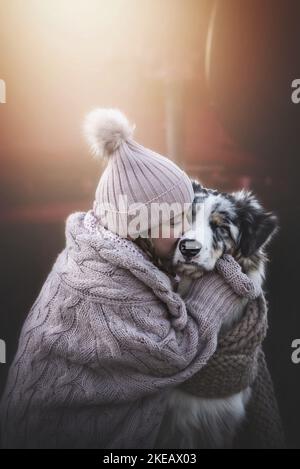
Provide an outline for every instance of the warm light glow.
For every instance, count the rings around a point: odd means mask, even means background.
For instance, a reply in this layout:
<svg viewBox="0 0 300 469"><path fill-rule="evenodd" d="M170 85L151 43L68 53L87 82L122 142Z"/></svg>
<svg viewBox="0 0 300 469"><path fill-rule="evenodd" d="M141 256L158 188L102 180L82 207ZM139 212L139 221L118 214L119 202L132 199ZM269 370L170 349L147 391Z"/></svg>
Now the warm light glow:
<svg viewBox="0 0 300 469"><path fill-rule="evenodd" d="M175 139L183 129L174 129L174 123L189 119L190 105L182 102L184 107L177 106L176 95L171 106L167 106L170 94L166 86L174 81L182 81L184 90L193 81L197 88L198 73L203 74L203 54L210 1L154 0L0 0L0 77L6 84L7 103L0 106L0 131L1 185L5 184L5 193L13 192L12 199L22 204L36 202L40 205L46 204L48 216L52 219L50 203L55 214L61 214L58 206L63 201L67 204L92 197L95 183L102 169L90 158L81 127L85 114L95 107L118 107L137 125L135 136L140 143L174 159L177 152L184 161L183 151ZM192 137L188 136L189 149L198 141L198 128ZM44 217L44 211L38 206L34 218ZM172 147L166 136L171 127ZM18 209L12 218L21 218ZM22 212L27 220L28 212Z"/></svg>
<svg viewBox="0 0 300 469"><path fill-rule="evenodd" d="M52 48L58 48L58 52L66 50L73 51L75 44L71 42L76 40L77 54L84 49L86 42L89 41L89 47L93 52L108 47L110 51L116 46L121 46L118 43L118 34L124 27L124 20L126 20L126 0L58 0L26 0L25 18L31 30L39 35L39 39L45 44L50 44ZM102 39L104 44L99 43ZM94 45L92 42L93 38L95 41ZM130 30L126 32L130 35Z"/></svg>
<svg viewBox="0 0 300 469"><path fill-rule="evenodd" d="M209 24L207 38L205 52L205 75L208 86L209 85L211 69L211 56L213 41L213 37L215 25L215 21L218 7L218 0L214 0L214 4L212 10L210 19Z"/></svg>
<svg viewBox="0 0 300 469"><path fill-rule="evenodd" d="M202 24L205 20L181 1L130 0L0 0L0 27L1 35L0 54L0 77L6 80L9 101L4 114L0 114L0 122L2 137L1 150L6 156L10 151L14 157L25 159L48 158L51 154L58 158L72 158L82 144L80 125L83 115L95 106L111 106L120 107L136 120L150 116L153 122L163 110L163 90L159 89L160 71L184 69L190 63L189 54L197 55L201 36L206 31ZM153 145L153 141L164 143L164 136L161 129L152 127L145 132L145 144ZM143 124L138 124L139 131L143 133Z"/></svg>

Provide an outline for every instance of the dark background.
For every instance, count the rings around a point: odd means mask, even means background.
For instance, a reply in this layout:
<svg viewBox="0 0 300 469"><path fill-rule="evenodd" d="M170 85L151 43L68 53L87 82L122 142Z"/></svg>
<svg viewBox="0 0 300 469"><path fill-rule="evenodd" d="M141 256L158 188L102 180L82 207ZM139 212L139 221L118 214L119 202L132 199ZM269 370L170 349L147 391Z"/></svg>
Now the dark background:
<svg viewBox="0 0 300 469"><path fill-rule="evenodd" d="M271 260L266 284L270 326L265 346L290 447L300 448L299 421L300 367L291 362L292 341L300 337L300 315L298 304L300 198L299 194L300 106L292 103L292 81L300 76L300 1L253 0L199 1L114 0L110 3L101 0L41 2L47 11L42 11L35 0L2 0L0 7L0 78L5 80L7 88L7 103L0 106L0 152L1 162L0 185L0 221L1 297L0 337L7 343L7 365L0 365L0 393L3 388L9 364L14 355L21 326L64 242L64 222L70 212L90 209L101 170L89 157L80 133L81 119L94 106L119 107L137 123L136 140L175 160L207 186L229 191L244 188L253 190L266 207L279 215L281 228L269 250Z"/></svg>

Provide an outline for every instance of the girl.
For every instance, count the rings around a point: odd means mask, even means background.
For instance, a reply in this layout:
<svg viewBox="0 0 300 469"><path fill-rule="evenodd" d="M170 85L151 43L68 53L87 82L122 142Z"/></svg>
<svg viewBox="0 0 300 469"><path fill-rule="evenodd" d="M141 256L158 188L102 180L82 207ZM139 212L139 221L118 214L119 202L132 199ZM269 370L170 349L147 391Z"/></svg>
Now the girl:
<svg viewBox="0 0 300 469"><path fill-rule="evenodd" d="M156 258L170 258L182 230L176 228L189 212L194 195L192 185L187 175L170 160L143 147L132 139L133 129L120 111L100 109L93 112L87 117L85 128L88 140L95 154L108 159L108 164L100 179L92 211L70 214L66 221L66 247L58 256L23 326L16 355L11 367L1 406L2 446L8 448L154 448L164 412L167 395L173 387L190 378L205 365L216 349L218 334L223 318L240 304L243 288L235 292L221 265L224 260L218 262L218 271L207 274L201 279L195 280L190 291L184 300L173 291L173 277L157 267ZM231 258L236 280L239 276L242 286L244 278L237 263ZM157 203L172 208L172 212L164 209L158 224ZM146 243L145 236L156 226L159 234ZM135 224L134 216L137 205L143 214ZM168 236L164 236L163 228L172 221ZM123 205L124 197L129 205Z"/></svg>

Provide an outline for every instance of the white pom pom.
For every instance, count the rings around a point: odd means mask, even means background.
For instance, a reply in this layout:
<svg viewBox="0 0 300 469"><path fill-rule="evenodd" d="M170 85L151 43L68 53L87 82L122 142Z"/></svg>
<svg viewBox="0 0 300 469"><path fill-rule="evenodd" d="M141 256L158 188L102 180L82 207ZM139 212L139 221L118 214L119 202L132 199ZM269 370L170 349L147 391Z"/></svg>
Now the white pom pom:
<svg viewBox="0 0 300 469"><path fill-rule="evenodd" d="M125 115L119 109L111 109L99 108L92 111L86 116L83 127L85 136L90 146L92 152L95 157L104 158L109 157L120 145L122 141L125 141L132 136L135 126L131 125Z"/></svg>

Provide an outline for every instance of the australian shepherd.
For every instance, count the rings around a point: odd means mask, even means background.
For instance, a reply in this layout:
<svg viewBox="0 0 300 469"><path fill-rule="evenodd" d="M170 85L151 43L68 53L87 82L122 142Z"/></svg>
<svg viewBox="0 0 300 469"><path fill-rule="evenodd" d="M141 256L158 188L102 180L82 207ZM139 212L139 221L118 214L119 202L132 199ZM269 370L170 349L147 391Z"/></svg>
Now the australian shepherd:
<svg viewBox="0 0 300 469"><path fill-rule="evenodd" d="M188 289L192 279L200 277L207 272L213 270L217 261L224 253L231 254L240 265L244 273L248 275L258 286L262 286L265 276L265 269L267 258L264 249L278 229L277 217L272 213L265 211L253 194L244 190L230 194L204 188L197 181L193 181L195 196L192 208L192 216L190 228L178 242L173 259L173 263L180 278L178 289L178 293L183 295ZM168 401L166 417L161 433L160 443L162 448L226 448L231 447L238 428L245 418L246 414L246 407L251 395L251 387L237 394L220 399L206 399L195 396L175 388L171 392ZM222 332L230 327L241 318L248 300L244 299L239 310L231 317L227 317L222 326Z"/></svg>

